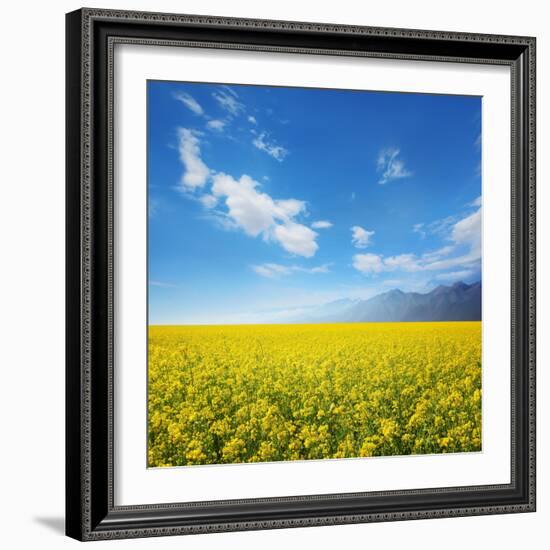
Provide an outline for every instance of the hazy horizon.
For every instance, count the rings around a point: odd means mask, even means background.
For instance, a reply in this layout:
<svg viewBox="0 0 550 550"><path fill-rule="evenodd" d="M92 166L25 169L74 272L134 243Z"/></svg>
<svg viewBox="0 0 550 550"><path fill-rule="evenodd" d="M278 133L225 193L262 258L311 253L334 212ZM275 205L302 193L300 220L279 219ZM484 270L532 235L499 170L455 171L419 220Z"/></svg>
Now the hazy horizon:
<svg viewBox="0 0 550 550"><path fill-rule="evenodd" d="M298 315L301 313L307 313L319 308L339 302L359 303L381 295L390 293L396 291L405 292L398 288L390 288L379 294L375 294L366 299L356 298L355 299L345 298L338 299L330 302L326 302L309 306L297 306L293 308L281 308L257 312L261 316L255 320L253 314L249 314L249 320L228 320L218 319L218 322L194 322L148 323L148 326L220 326L231 325L229 326L241 325L246 326L258 324L262 325L297 324L320 324L368 322L450 322L448 321L342 321L288 321L288 315ZM428 294L440 286L450 288L455 284L463 283L463 281L458 281L452 284L440 284L433 287L432 289L420 294ZM282 319L276 320L277 314L284 314ZM481 280L475 281L470 285L481 284ZM463 322L461 321L451 321L454 322Z"/></svg>

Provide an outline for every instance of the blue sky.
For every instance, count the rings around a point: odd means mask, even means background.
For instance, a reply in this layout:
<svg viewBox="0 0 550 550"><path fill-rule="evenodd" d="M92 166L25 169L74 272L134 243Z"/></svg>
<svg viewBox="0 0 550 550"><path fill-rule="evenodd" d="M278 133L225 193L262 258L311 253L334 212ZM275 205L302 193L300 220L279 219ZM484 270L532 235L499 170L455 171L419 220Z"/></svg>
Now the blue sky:
<svg viewBox="0 0 550 550"><path fill-rule="evenodd" d="M149 81L148 90L149 323L154 324L203 324L280 322L300 309L342 298L366 298L393 288L423 293L440 284L479 281L481 274L481 98L461 96Z"/></svg>

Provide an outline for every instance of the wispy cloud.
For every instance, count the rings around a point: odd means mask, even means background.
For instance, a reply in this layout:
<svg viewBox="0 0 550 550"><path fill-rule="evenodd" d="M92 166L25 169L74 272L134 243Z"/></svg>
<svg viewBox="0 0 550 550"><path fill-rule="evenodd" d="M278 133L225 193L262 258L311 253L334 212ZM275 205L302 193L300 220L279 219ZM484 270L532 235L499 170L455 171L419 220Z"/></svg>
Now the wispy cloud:
<svg viewBox="0 0 550 550"><path fill-rule="evenodd" d="M422 254L422 259L427 262L431 262L439 260L449 255L454 250L454 245L449 245L439 248L439 249Z"/></svg>
<svg viewBox="0 0 550 550"><path fill-rule="evenodd" d="M286 266L281 265L272 263L265 263L267 264L255 265L251 266L254 271L259 275L269 278L277 278L283 276L288 275L292 272L290 268Z"/></svg>
<svg viewBox="0 0 550 550"><path fill-rule="evenodd" d="M257 124L257 120L254 116L250 115L247 118L248 121L252 124Z"/></svg>
<svg viewBox="0 0 550 550"><path fill-rule="evenodd" d="M424 228L424 223L418 223L413 225L413 232L419 234L423 240L426 236L426 231L422 228Z"/></svg>
<svg viewBox="0 0 550 550"><path fill-rule="evenodd" d="M456 216L447 216L447 217L439 219L424 225L424 230L428 233L433 235L437 235L441 237L447 237L450 232L452 228L459 218Z"/></svg>
<svg viewBox="0 0 550 550"><path fill-rule="evenodd" d="M317 274L324 273L328 273L329 271L330 264L325 264L311 268L307 268L300 266L293 265L287 266L274 263L265 263L263 264L250 266L258 275L269 278L278 278L291 275L295 273Z"/></svg>
<svg viewBox="0 0 550 550"><path fill-rule="evenodd" d="M198 134L190 129L184 128L178 128L178 146L180 159L184 166L185 170L181 180L181 184L184 190L193 190L204 186L210 174L210 170L203 161L201 157L200 143Z"/></svg>
<svg viewBox="0 0 550 550"><path fill-rule="evenodd" d="M245 105L238 100L238 96L235 91L228 87L223 87L223 89L216 91L212 93L212 97L216 100L219 106L233 116L237 116L245 111Z"/></svg>
<svg viewBox="0 0 550 550"><path fill-rule="evenodd" d="M148 217L151 218L155 217L159 210L160 205L160 201L158 199L152 198L150 197L148 201Z"/></svg>
<svg viewBox="0 0 550 550"><path fill-rule="evenodd" d="M371 244L370 239L376 232L367 230L359 226L351 226L352 237L352 241L353 245L357 248L365 248Z"/></svg>
<svg viewBox="0 0 550 550"><path fill-rule="evenodd" d="M165 282L156 280L149 280L149 285L152 286L163 288L176 288L177 285L170 283Z"/></svg>
<svg viewBox="0 0 550 550"><path fill-rule="evenodd" d="M196 115L202 117L206 121L205 125L208 130L221 134L231 124L232 116L237 114L242 110L244 111L245 106L235 99L237 97L236 93L226 86L222 86L223 89L212 94L218 102L228 113L224 118L214 118L207 114L203 108L195 98L188 93L184 92L178 92L174 94L174 98L180 102Z"/></svg>
<svg viewBox="0 0 550 550"><path fill-rule="evenodd" d="M227 85L221 85L221 89L222 88L226 91L232 95L236 98L238 98L238 94L237 93L231 86Z"/></svg>
<svg viewBox="0 0 550 550"><path fill-rule="evenodd" d="M314 229L327 229L333 227L333 225L330 221L324 220L320 220L312 223L311 226Z"/></svg>
<svg viewBox="0 0 550 550"><path fill-rule="evenodd" d="M412 176L412 172L406 169L403 161L397 158L400 152L400 149L391 148L380 151L377 161L377 170L381 175L378 181L379 184L383 185L391 181Z"/></svg>
<svg viewBox="0 0 550 550"><path fill-rule="evenodd" d="M482 205L482 199L481 195L472 201L473 202L468 203L468 206L475 207L481 207Z"/></svg>
<svg viewBox="0 0 550 550"><path fill-rule="evenodd" d="M474 142L474 145L477 150L479 150L481 149L482 141L482 136L481 131L476 138Z"/></svg>
<svg viewBox="0 0 550 550"><path fill-rule="evenodd" d="M327 263L319 266L307 269L306 270L307 273L315 274L318 273L327 273L331 270L329 268L331 264Z"/></svg>
<svg viewBox="0 0 550 550"><path fill-rule="evenodd" d="M288 154L288 150L281 146L276 144L274 141L270 141L267 132L261 132L252 142L255 147L265 152L280 162L282 162Z"/></svg>
<svg viewBox="0 0 550 550"><path fill-rule="evenodd" d="M179 101L184 104L187 108L197 115L200 116L204 115L204 111L200 104L189 94L184 92L179 92L174 95L175 99Z"/></svg>
<svg viewBox="0 0 550 550"><path fill-rule="evenodd" d="M217 132L222 132L225 128L227 124L227 121L219 119L212 119L207 122L207 127L212 130L219 131Z"/></svg>
<svg viewBox="0 0 550 550"><path fill-rule="evenodd" d="M411 253L406 253L388 257L378 254L357 254L353 256L353 267L362 273L367 274L398 271L404 272L435 271L442 271L459 268L464 272L478 270L481 257L481 208L475 212L454 223L450 232L449 239L453 243L437 250L426 253L421 256Z"/></svg>
<svg viewBox="0 0 550 550"><path fill-rule="evenodd" d="M462 219L455 224L452 230L450 239L458 245L467 245L480 259L481 255L481 224L482 220L481 215L482 211L481 208L472 214Z"/></svg>

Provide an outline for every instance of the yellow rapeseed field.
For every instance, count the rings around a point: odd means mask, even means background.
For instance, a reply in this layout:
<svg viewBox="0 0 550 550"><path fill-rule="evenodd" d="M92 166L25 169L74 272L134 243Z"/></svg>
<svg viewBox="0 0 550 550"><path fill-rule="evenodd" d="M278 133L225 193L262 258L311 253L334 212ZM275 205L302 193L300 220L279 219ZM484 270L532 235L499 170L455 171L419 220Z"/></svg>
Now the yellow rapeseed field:
<svg viewBox="0 0 550 550"><path fill-rule="evenodd" d="M477 451L481 451L481 322L435 322L431 323L375 323L232 326L150 326L149 333L148 419L149 425L148 465L152 467L188 465Z"/></svg>

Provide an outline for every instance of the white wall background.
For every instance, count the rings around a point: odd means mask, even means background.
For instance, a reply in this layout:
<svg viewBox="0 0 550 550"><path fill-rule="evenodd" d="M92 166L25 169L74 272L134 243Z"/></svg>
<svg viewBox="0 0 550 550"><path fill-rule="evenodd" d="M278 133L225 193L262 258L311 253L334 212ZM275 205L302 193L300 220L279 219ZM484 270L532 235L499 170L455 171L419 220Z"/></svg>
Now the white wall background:
<svg viewBox="0 0 550 550"><path fill-rule="evenodd" d="M2 5L0 112L1 177L0 224L1 253L0 282L1 363L0 400L0 539L4 548L72 548L79 544L63 536L64 489L64 63L64 13L81 7L80 1L62 0L52 3L31 1ZM464 0L449 5L436 0L390 0L380 3L343 0L329 3L282 0L267 3L250 0L158 0L107 0L86 2L87 6L161 11L476 32L534 35L538 40L538 135L539 343L539 493L537 514L528 514L224 534L97 543L119 548L174 548L207 549L224 547L269 548L400 547L430 549L498 548L543 547L536 539L546 539L550 517L550 477L542 465L548 460L550 437L546 428L550 409L545 397L550 388L550 378L545 371L550 352L545 336L548 321L550 266L548 254L543 250L550 228L548 179L550 170L544 154L549 148L550 112L546 100L550 87L550 47L549 12L545 0L501 1Z"/></svg>

